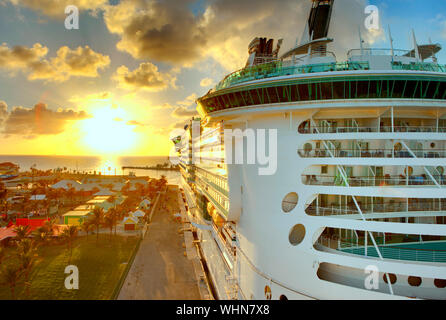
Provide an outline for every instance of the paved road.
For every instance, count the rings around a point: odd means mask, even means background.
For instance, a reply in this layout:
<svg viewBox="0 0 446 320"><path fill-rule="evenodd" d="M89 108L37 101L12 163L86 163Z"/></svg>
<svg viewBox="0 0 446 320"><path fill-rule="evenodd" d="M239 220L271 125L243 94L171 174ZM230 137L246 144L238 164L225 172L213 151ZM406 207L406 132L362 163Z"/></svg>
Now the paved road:
<svg viewBox="0 0 446 320"><path fill-rule="evenodd" d="M172 186L160 201L158 209L154 214L146 236L142 242L133 264L117 299L122 300L190 300L194 299L199 300L200 296L196 280L192 263L184 255L185 250L182 245L184 241L183 235L178 233L180 224L173 219L172 213L178 212L178 200L177 191ZM163 209L163 203L167 203L166 209Z"/></svg>

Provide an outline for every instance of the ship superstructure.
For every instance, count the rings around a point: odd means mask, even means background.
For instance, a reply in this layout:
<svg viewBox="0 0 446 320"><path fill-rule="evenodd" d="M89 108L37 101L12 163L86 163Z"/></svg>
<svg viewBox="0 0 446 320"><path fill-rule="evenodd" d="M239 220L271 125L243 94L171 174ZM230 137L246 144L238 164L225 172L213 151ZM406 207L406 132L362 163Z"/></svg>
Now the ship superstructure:
<svg viewBox="0 0 446 320"><path fill-rule="evenodd" d="M313 1L302 43L279 56L281 40L273 51L273 40L258 37L251 42L246 67L227 76L212 90L198 100L199 119L191 120L182 137L175 142L179 152L183 186L189 209L189 216L196 230L198 240L217 298L222 299L390 299L395 298L446 299L446 75L446 66L437 63L436 54L441 48L439 44L418 45L415 40L413 50L374 49L361 47L349 51L347 61L339 62L327 48L334 39L327 37L335 1ZM271 175L259 175L258 169L263 164L235 164L227 158L234 153L227 148L237 143L225 141L225 129L277 130L277 171ZM266 149L272 150L269 140L265 139ZM247 144L243 143L244 155L249 153Z"/></svg>

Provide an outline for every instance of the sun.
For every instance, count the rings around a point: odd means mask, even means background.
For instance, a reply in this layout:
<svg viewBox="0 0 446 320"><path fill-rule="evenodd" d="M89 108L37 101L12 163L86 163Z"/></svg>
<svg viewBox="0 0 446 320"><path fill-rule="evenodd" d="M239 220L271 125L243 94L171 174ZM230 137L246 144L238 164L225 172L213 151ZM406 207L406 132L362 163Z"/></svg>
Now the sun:
<svg viewBox="0 0 446 320"><path fill-rule="evenodd" d="M118 154L129 150L133 148L137 141L137 135L133 126L127 124L125 120L126 116L126 112L122 108L116 107L103 107L92 111L92 117L82 121L81 130L84 134L84 144L94 151L103 154Z"/></svg>

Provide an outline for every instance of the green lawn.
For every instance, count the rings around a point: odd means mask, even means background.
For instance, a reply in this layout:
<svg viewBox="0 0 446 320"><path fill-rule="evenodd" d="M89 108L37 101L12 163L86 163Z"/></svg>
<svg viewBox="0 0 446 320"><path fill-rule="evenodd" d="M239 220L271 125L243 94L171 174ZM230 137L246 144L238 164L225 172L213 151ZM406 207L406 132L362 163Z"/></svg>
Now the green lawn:
<svg viewBox="0 0 446 320"><path fill-rule="evenodd" d="M77 300L88 299L111 299L115 289L139 240L137 237L123 237L117 236L110 239L108 234L100 234L98 246L96 243L96 236L80 237L75 241L71 260L69 264L69 252L66 245L50 245L39 247L38 252L40 261L35 268L31 276L30 296L26 298L22 283L16 289L16 295L18 299L73 299ZM79 290L69 290L65 288L64 281L68 275L64 273L65 267L70 264L77 266L79 270ZM0 300L12 298L9 287L1 286L0 291ZM15 248L7 249L12 253Z"/></svg>

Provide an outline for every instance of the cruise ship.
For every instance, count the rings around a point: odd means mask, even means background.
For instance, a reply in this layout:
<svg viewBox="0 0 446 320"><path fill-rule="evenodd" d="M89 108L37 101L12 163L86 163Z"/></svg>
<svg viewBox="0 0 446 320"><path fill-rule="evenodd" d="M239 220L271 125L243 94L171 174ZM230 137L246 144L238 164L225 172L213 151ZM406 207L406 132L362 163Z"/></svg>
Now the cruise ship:
<svg viewBox="0 0 446 320"><path fill-rule="evenodd" d="M329 48L336 39L329 28L336 15L336 0L309 0L311 7L303 37L295 47L286 52L279 52L283 41L256 37L249 45L249 57L244 68L228 75L205 95L196 101L200 117L190 120L182 134L173 139L180 160L181 180L190 220L214 297L220 299L446 299L446 66L438 63L436 55L442 48L439 44L418 44L413 32L413 48L409 50L394 49L390 33L390 49L366 48L359 34L358 48L349 50L344 61L339 61ZM277 155L274 168L260 155L261 143L266 155ZM270 174L260 174L269 164Z"/></svg>

